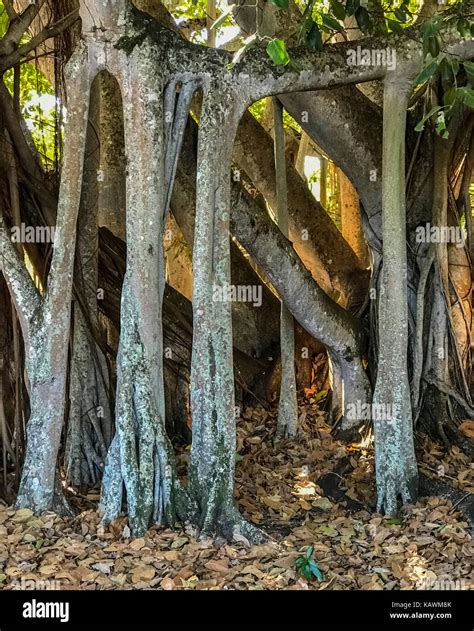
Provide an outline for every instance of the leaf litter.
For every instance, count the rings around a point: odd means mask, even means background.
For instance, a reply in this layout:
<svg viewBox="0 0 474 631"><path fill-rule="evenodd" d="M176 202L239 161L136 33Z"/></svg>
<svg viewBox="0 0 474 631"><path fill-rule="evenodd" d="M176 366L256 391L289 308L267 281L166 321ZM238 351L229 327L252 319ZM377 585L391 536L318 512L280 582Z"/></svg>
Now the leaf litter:
<svg viewBox="0 0 474 631"><path fill-rule="evenodd" d="M334 439L322 413L314 404L301 407L300 434L296 440L275 441L275 415L261 408L248 408L237 424L237 462L235 488L237 506L247 519L269 534L270 540L262 545L249 545L243 536L230 543L220 539L197 540L195 529L187 526L176 531L154 526L140 539L131 539L126 516L120 518L104 529L95 510L83 510L74 518L63 518L49 512L37 518L30 510L0 506L0 588L21 589L25 581L50 581L55 588L93 590L132 589L192 590L201 589L271 590L356 589L436 589L440 581L453 581L467 589L473 587L472 560L474 549L467 522L452 504L440 497L422 498L416 504L403 507L400 518L388 519L374 512L375 497L373 448L368 440L348 446ZM448 450L423 436L418 440L420 468L427 476L438 478L467 493L474 492L474 468L468 457L455 445ZM350 510L345 501L326 496L318 482L332 472L343 497L363 505L362 510ZM305 554L312 562L313 574L323 580L308 580L299 569ZM183 469L190 451L183 449L177 457Z"/></svg>

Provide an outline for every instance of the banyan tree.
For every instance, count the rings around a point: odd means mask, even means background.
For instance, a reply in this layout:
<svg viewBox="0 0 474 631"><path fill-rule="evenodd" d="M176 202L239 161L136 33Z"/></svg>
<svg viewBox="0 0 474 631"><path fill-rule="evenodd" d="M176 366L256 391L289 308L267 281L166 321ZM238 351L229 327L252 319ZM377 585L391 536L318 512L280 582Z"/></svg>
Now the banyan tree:
<svg viewBox="0 0 474 631"><path fill-rule="evenodd" d="M425 2L411 27L378 29L363 2L331 3L337 17L323 16L329 41L322 45L320 24L295 5L243 2L232 12L242 32L252 34L237 55L225 49L190 42L161 3L124 0L63 1L55 5L3 2L9 20L0 43L0 66L3 76L51 38L60 42L68 64L48 69L60 82L66 120L61 149L60 184L49 176L20 117L15 89L0 84L2 155L0 233L2 381L0 404L4 466L16 464L19 483L16 505L37 511L70 511L64 488L101 485L100 513L108 524L126 510L133 534L141 534L152 524L193 523L203 535L220 534L258 540L264 535L239 514L233 500L238 409L248 399L262 400L275 358L281 354L278 434L298 441L297 389L308 385L308 365L314 352L326 352L332 376L329 417L340 437L352 439L362 424L372 420L375 445L378 509L394 515L399 502L413 502L419 490L414 431L425 431L472 454L472 445L458 425L474 413L471 391L472 287L472 212L469 194L473 165L474 47L466 5L455 3L440 14L435 3ZM343 219L343 232L312 194L287 150L284 110L298 123L303 138L335 163L356 204ZM188 253L189 300L169 285L168 234L178 231ZM54 227L54 244L14 242L11 231L21 225ZM179 476L172 439L178 430L192 443L187 479ZM269 96L274 118L266 128L248 109ZM258 287L261 297L253 302L232 299L232 289ZM434 236L466 233L462 244ZM360 414L366 409L390 410L390 414ZM49 25L37 26L40 15Z"/></svg>

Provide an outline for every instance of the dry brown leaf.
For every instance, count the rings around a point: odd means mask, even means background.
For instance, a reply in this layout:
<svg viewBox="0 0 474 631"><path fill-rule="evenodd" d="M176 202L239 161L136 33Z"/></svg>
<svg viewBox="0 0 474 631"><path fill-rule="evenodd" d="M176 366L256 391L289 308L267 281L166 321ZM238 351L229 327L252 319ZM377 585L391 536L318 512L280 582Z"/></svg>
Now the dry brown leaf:
<svg viewBox="0 0 474 631"><path fill-rule="evenodd" d="M169 577L165 577L160 583L160 587L165 590L174 590L176 587L175 581L171 578Z"/></svg>
<svg viewBox="0 0 474 631"><path fill-rule="evenodd" d="M212 560L207 562L204 566L209 570L214 572L223 573L227 573L229 569L228 565L227 564L224 560Z"/></svg>
<svg viewBox="0 0 474 631"><path fill-rule="evenodd" d="M468 438L474 439L474 421L472 420L465 420L459 427L460 431L464 433Z"/></svg>
<svg viewBox="0 0 474 631"><path fill-rule="evenodd" d="M140 565L133 568L131 576L132 583L145 582L151 581L155 577L156 571L153 566Z"/></svg>

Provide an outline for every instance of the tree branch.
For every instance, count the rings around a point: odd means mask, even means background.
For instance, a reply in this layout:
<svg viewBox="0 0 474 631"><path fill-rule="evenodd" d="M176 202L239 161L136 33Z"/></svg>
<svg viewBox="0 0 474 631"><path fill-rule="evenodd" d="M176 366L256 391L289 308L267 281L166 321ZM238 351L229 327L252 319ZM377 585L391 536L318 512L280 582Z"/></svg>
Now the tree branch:
<svg viewBox="0 0 474 631"><path fill-rule="evenodd" d="M19 155L22 165L32 178L37 179L43 179L43 169L33 153L26 139L22 128L14 109L11 96L2 80L0 80L0 105L2 109L6 126L14 144L15 148Z"/></svg>
<svg viewBox="0 0 474 631"><path fill-rule="evenodd" d="M8 29L2 40L0 40L0 55L4 55L9 54L15 50L34 19L39 13L45 1L46 0L36 0L36 2L29 5L20 15L16 14L10 21Z"/></svg>
<svg viewBox="0 0 474 631"><path fill-rule="evenodd" d="M64 17L58 22L45 28L38 33L27 42L18 48L13 52L0 59L0 73L4 72L8 69L14 66L21 61L21 59L27 55L46 41L60 34L72 26L79 18L79 12L75 10Z"/></svg>
<svg viewBox="0 0 474 631"><path fill-rule="evenodd" d="M18 16L14 8L12 0L4 0L3 3L5 9L10 20L14 19L14 18Z"/></svg>
<svg viewBox="0 0 474 631"><path fill-rule="evenodd" d="M2 215L0 213L0 270L4 276L17 312L25 340L29 337L30 327L34 316L41 307L42 300L33 281L7 233L7 229Z"/></svg>

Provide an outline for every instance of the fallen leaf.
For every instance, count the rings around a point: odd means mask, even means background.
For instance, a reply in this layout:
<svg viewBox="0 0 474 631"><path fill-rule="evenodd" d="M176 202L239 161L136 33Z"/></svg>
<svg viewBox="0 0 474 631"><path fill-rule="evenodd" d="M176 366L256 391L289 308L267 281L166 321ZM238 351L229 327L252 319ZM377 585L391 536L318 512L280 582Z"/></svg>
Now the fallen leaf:
<svg viewBox="0 0 474 631"><path fill-rule="evenodd" d="M173 590L177 587L173 579L169 577L166 577L160 582L160 586L165 590Z"/></svg>

